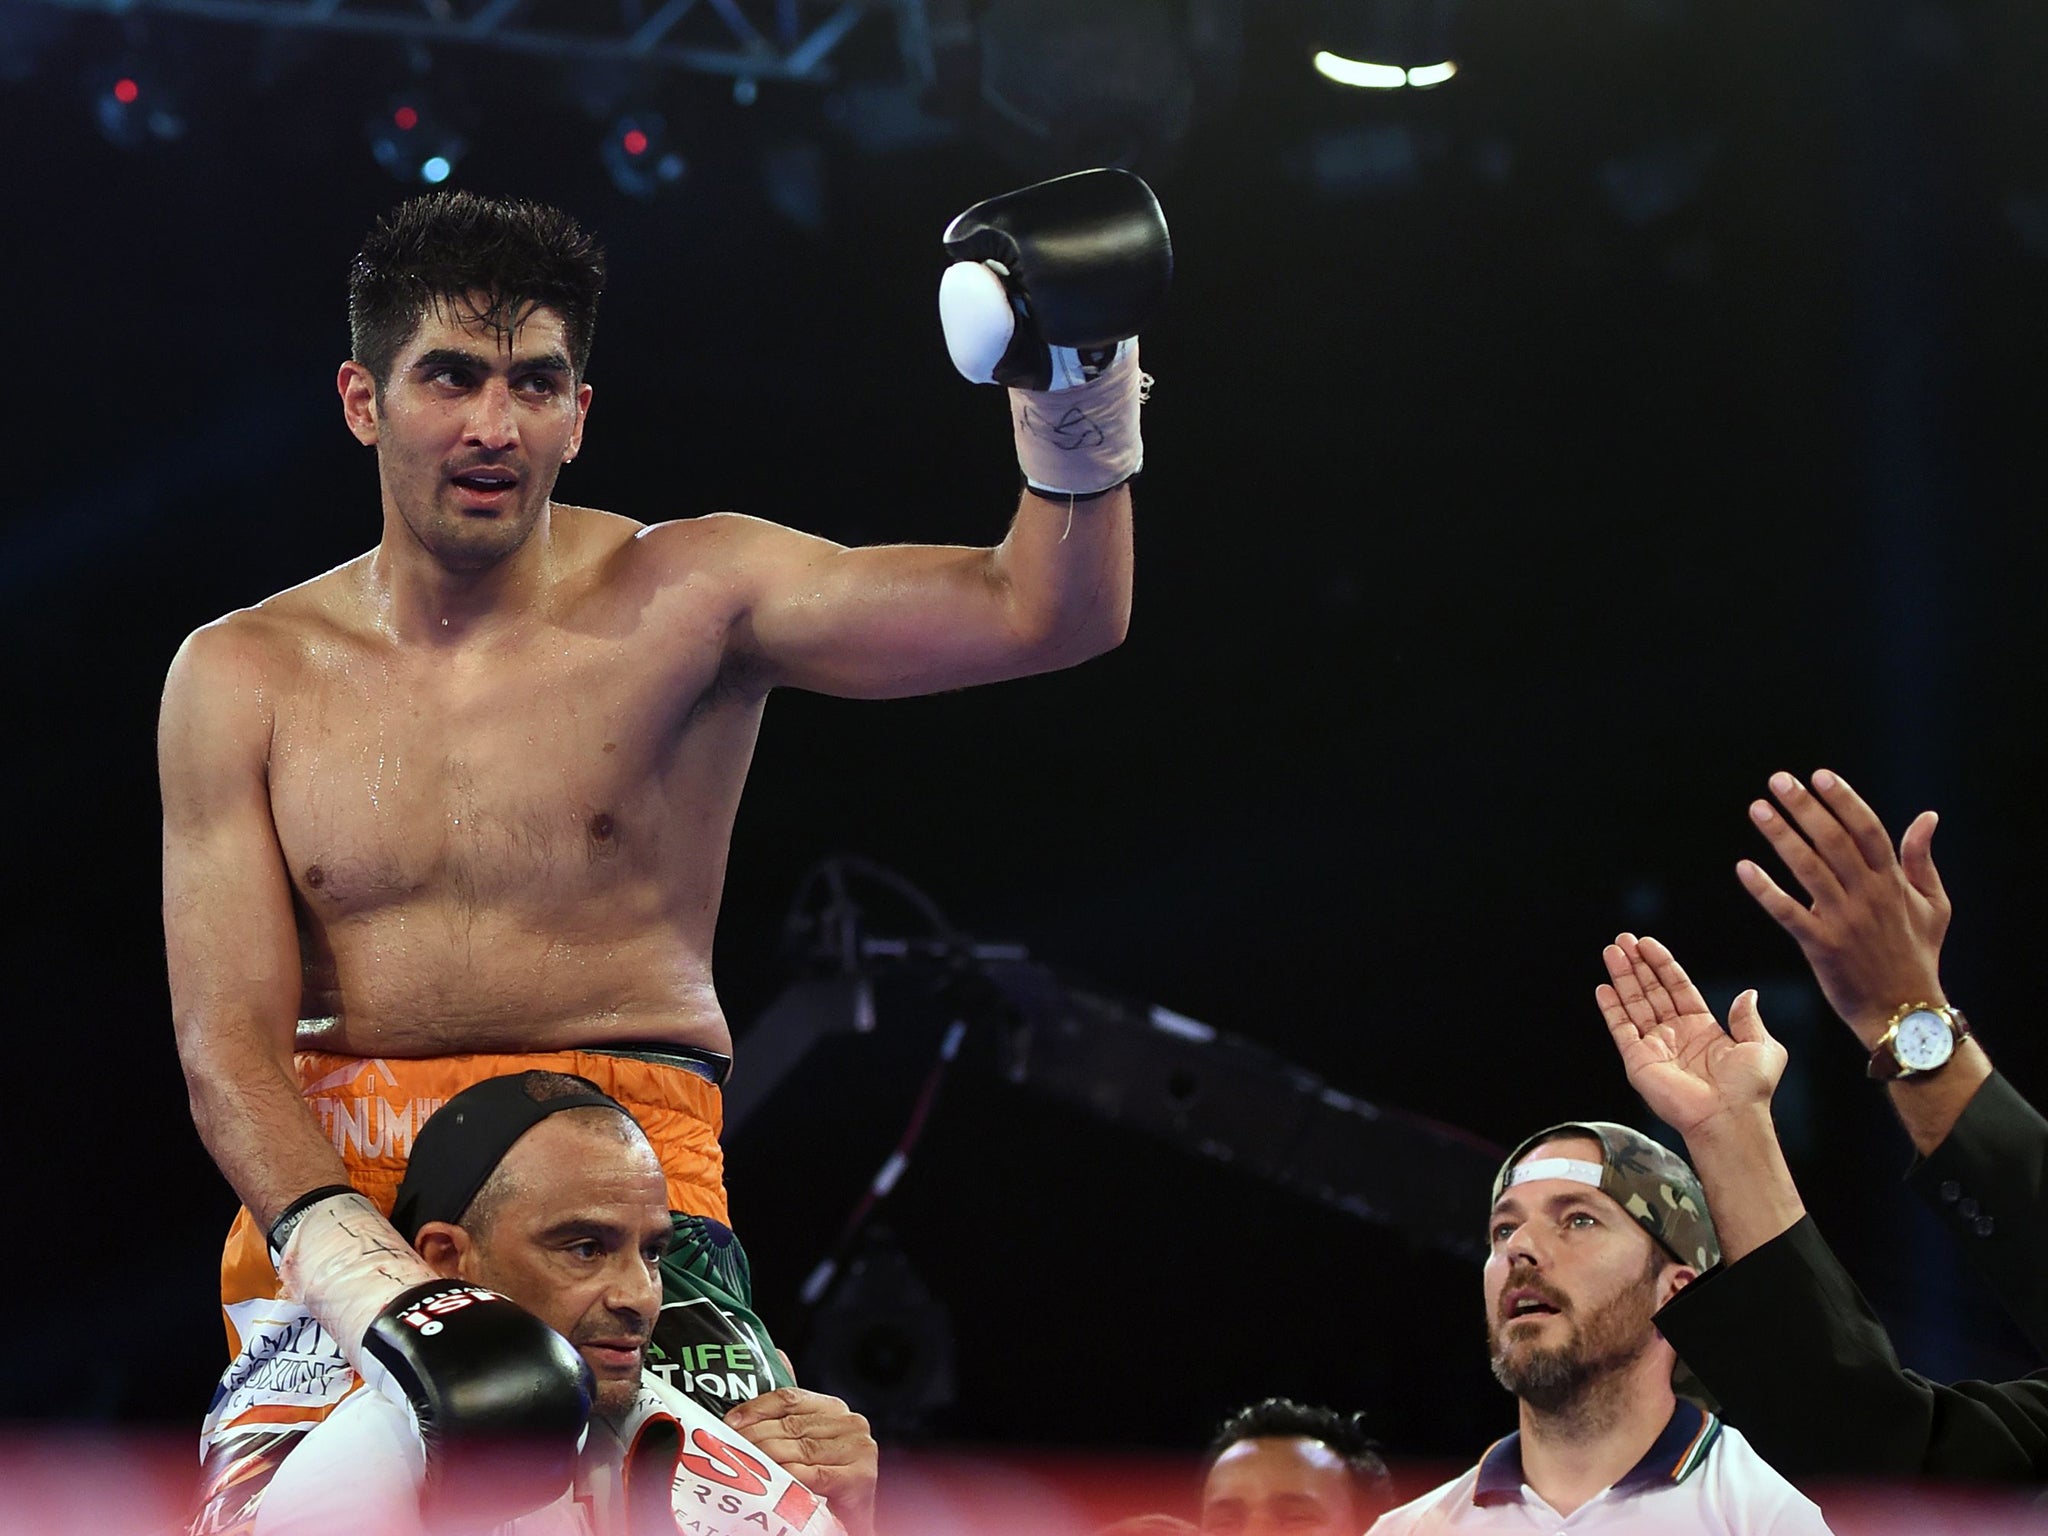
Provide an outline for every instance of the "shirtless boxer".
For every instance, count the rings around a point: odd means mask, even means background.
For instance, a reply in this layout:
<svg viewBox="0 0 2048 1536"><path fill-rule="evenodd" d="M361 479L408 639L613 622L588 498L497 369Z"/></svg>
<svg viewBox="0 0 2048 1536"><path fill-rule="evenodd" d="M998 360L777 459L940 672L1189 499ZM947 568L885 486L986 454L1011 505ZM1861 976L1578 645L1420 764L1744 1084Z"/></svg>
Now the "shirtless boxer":
<svg viewBox="0 0 2048 1536"><path fill-rule="evenodd" d="M377 455L383 534L369 553L189 636L169 670L160 729L167 947L177 1041L198 1132L243 1203L223 1264L232 1366L209 1426L209 1443L241 1424L313 1422L333 1405L313 1366L322 1333L352 1362L379 1309L427 1273L385 1220L415 1126L476 1077L536 1066L588 1076L631 1107L660 1153L677 1226L663 1327L715 1312L750 1340L745 1358L692 1356L670 1377L717 1408L787 1379L748 1304L745 1261L726 1224L717 1097L731 1045L709 972L713 930L735 809L769 690L782 685L852 697L901 697L1066 667L1118 644L1127 623L1131 565L1129 476L1141 465L1135 325L1163 294L1171 260L1156 203L1135 178L1100 171L978 204L951 225L941 307L949 352L969 378L1007 384L1026 487L1007 537L996 546L855 548L728 513L653 524L550 500L558 470L581 450L592 389L585 379L603 255L564 214L443 192L406 203L374 228L350 275L352 354L337 380L348 429ZM308 1356L251 1402L250 1382L304 1345Z"/></svg>

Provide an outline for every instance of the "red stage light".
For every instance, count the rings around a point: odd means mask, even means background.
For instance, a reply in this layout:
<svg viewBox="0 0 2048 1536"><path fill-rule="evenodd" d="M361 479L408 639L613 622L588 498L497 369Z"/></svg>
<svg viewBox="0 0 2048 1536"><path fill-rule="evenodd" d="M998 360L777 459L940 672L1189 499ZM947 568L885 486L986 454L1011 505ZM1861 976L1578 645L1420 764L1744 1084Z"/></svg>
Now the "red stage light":
<svg viewBox="0 0 2048 1536"><path fill-rule="evenodd" d="M133 104L139 97L139 84L132 78L124 77L117 80L112 87L112 94L117 101L124 105Z"/></svg>
<svg viewBox="0 0 2048 1536"><path fill-rule="evenodd" d="M629 155L638 156L644 153L649 147L649 138L645 132L636 128L629 130L623 135L622 146Z"/></svg>
<svg viewBox="0 0 2048 1536"><path fill-rule="evenodd" d="M400 106L393 114L393 121L400 130L409 131L418 125L419 117L417 110L409 106Z"/></svg>

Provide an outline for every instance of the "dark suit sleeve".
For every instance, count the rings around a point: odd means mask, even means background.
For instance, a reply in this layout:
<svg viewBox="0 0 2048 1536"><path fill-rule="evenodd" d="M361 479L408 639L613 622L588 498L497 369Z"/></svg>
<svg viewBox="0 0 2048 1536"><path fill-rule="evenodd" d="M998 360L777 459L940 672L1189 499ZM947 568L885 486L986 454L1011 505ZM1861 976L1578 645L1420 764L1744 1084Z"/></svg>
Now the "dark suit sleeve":
<svg viewBox="0 0 2048 1536"><path fill-rule="evenodd" d="M1933 1476L1958 1479L2027 1480L2048 1479L2048 1371L2007 1383L1936 1384L1900 1366L1881 1323L1808 1218L1733 1264L1714 1269L1679 1293L1656 1316L1657 1327L1764 1459L1790 1478Z"/></svg>
<svg viewBox="0 0 2048 1536"><path fill-rule="evenodd" d="M1978 1091L1942 1145L1912 1166L1906 1180L1958 1238L1960 1246L2043 1359L2048 1361L2048 1122L2000 1076L1994 1073Z"/></svg>

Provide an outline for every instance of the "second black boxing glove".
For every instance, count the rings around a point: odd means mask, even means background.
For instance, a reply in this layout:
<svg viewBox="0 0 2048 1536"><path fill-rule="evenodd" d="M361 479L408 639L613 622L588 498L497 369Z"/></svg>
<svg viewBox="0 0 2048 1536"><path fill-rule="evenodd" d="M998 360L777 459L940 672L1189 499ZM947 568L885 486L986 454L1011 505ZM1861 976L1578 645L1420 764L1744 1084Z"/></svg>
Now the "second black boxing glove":
<svg viewBox="0 0 2048 1536"><path fill-rule="evenodd" d="M572 1344L522 1307L494 1292L456 1280L439 1280L409 1288L386 1306L369 1325L362 1348L367 1362L384 1371L388 1380L373 1383L411 1408L426 1449L427 1483L423 1506L436 1522L486 1528L544 1506L569 1490L595 1391L588 1367Z"/></svg>

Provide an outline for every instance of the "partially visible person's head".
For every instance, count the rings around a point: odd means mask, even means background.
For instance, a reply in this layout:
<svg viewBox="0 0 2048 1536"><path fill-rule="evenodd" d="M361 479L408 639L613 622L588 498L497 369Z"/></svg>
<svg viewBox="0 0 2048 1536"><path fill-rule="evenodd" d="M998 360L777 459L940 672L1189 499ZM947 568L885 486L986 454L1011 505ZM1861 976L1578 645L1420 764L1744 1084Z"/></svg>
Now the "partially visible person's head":
<svg viewBox="0 0 2048 1536"><path fill-rule="evenodd" d="M1545 1415L1566 1413L1638 1370L1646 1380L1669 1380L1677 1358L1654 1328L1652 1317L1672 1295L1718 1260L1718 1244L1697 1178L1682 1158L1643 1134L1611 1122L1588 1121L1553 1127L1527 1140L1507 1158L1495 1180L1484 1281L1489 1351L1495 1377L1529 1407Z"/></svg>
<svg viewBox="0 0 2048 1536"><path fill-rule="evenodd" d="M509 336L539 308L558 314L574 379L580 381L587 366L606 269L603 250L567 214L533 201L490 199L467 191L443 190L411 199L376 221L350 271L349 300L352 358L371 372L381 396L396 359L429 314L438 312L496 336Z"/></svg>
<svg viewBox="0 0 2048 1536"><path fill-rule="evenodd" d="M630 1114L585 1078L531 1070L483 1081L449 1099L419 1130L394 1209L393 1223L438 1273L496 1290L519 1303L576 1345L596 1377L598 1410L616 1414L630 1405L638 1388L644 1352L659 1313L661 1288L658 1264L672 1238L665 1183L655 1152Z"/></svg>
<svg viewBox="0 0 2048 1536"><path fill-rule="evenodd" d="M1275 1397L1241 1410L1223 1423L1207 1449L1200 1529L1209 1536L1262 1536L1269 1532L1285 1532L1292 1536L1356 1536L1391 1504L1391 1480L1376 1445L1363 1429L1362 1415L1347 1415Z"/></svg>

